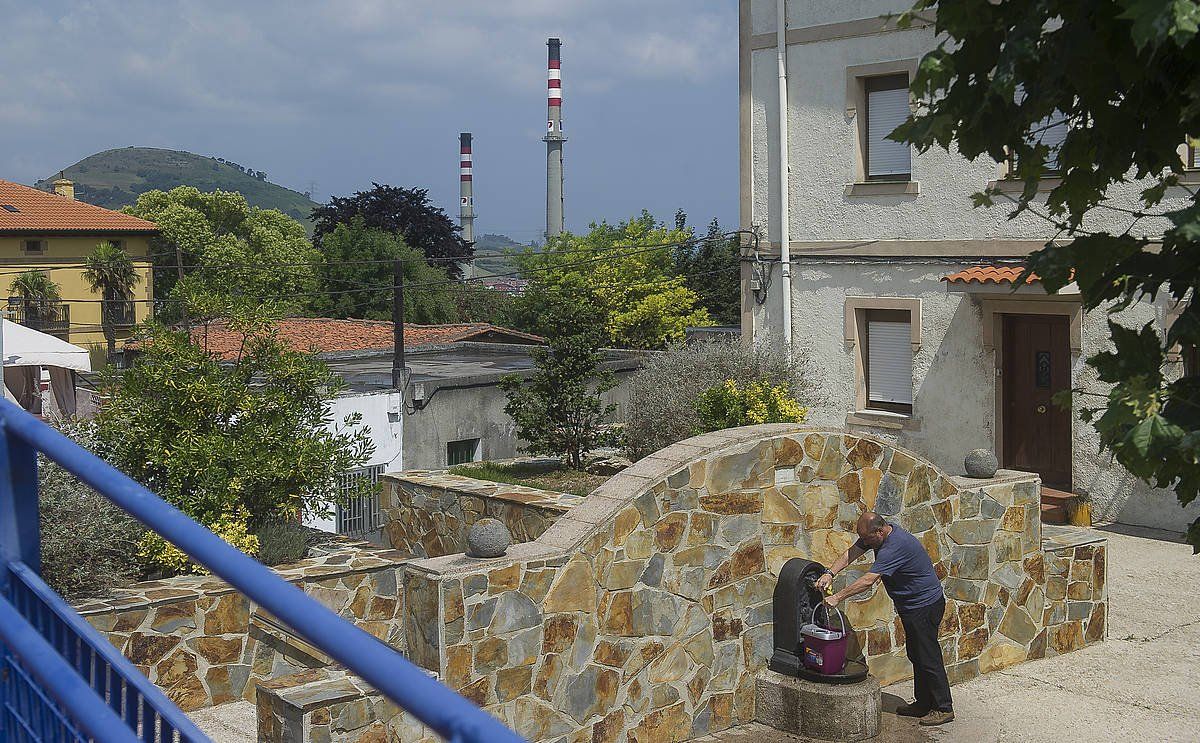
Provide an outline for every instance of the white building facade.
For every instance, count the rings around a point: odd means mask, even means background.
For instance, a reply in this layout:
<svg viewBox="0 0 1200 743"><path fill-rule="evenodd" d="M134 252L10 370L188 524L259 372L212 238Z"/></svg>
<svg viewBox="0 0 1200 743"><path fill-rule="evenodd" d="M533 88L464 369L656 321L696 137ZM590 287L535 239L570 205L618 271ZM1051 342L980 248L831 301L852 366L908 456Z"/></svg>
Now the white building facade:
<svg viewBox="0 0 1200 743"><path fill-rule="evenodd" d="M761 262L743 264L742 336L761 341L783 339L788 319L794 352L807 360L808 387L820 391L810 403L810 422L880 435L921 452L949 472L962 472L965 453L978 447L995 451L1003 467L1039 472L1046 487L1090 497L1094 518L1179 530L1200 514L1200 502L1182 510L1172 492L1148 488L1100 451L1096 431L1079 417L1085 401L1076 395L1073 411L1059 410L1050 399L1056 391L1073 387L1104 393L1086 359L1107 346L1106 313L1084 313L1072 287L1050 297L1037 283L1013 290L1021 259L1055 237L1050 223L1030 212L1010 221L1007 207L973 208L970 196L995 183L1006 189L1007 165L984 159L973 161L935 148L923 154L883 139L910 110L907 89L921 57L936 45L932 26L919 23L903 31L881 17L910 8L908 0L792 0L787 2L783 52L786 79L781 86L778 0L740 0L740 213L742 228L762 234L756 253ZM1142 303L1116 318L1134 327L1151 320L1164 328L1173 315L1171 306ZM1112 189L1113 202L1132 207L1142 186L1133 182ZM1094 226L1123 231L1122 213L1101 213ZM790 296L786 296L780 248L786 234L790 263ZM781 88L786 91L787 117L780 122ZM1049 177L1039 190L1047 192L1057 183ZM1166 205L1182 204L1182 189ZM1178 359L1169 373L1182 373Z"/></svg>

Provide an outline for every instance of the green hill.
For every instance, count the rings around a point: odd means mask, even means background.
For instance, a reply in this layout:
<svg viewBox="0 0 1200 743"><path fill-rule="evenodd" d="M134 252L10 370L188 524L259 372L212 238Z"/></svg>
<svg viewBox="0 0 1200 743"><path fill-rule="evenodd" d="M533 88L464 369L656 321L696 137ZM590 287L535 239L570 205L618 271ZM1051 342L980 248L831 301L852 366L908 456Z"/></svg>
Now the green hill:
<svg viewBox="0 0 1200 743"><path fill-rule="evenodd" d="M508 254L521 251L530 247L519 243L506 236L488 233L477 237L475 244L475 253L477 257L475 261L476 276L486 276L500 274L507 274L515 271L516 267Z"/></svg>
<svg viewBox="0 0 1200 743"><path fill-rule="evenodd" d="M62 173L75 183L76 199L107 208L116 209L133 204L141 193L151 190L167 190L182 185L189 185L206 192L219 189L241 193L251 205L267 209L277 209L309 226L308 218L312 208L318 205L307 196L267 181L266 174L226 161L182 151L141 147L129 147L101 152L90 156L66 168ZM34 186L48 190L52 181L59 176L57 172Z"/></svg>

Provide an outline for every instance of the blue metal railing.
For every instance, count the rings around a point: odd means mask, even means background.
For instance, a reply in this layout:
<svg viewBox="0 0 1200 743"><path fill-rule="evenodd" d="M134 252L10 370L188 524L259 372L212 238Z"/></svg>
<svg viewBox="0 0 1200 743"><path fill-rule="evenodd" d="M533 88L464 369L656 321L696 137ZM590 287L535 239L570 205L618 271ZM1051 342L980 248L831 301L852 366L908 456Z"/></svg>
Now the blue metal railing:
<svg viewBox="0 0 1200 743"><path fill-rule="evenodd" d="M77 740L169 742L207 739L189 719L38 577L39 547L37 452L41 452L211 570L451 743L519 743L520 737L369 634L351 624L227 543L116 469L8 401L0 399L0 742Z"/></svg>

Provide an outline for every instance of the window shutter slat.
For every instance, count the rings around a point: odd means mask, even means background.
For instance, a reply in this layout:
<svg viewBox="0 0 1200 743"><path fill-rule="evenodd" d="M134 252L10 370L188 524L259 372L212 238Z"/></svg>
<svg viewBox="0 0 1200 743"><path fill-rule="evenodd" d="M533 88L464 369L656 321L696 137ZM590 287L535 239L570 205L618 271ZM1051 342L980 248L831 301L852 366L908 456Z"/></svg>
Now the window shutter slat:
<svg viewBox="0 0 1200 743"><path fill-rule="evenodd" d="M885 138L906 119L910 113L908 88L902 88L868 92L868 176L885 176L890 175L905 176L911 173L910 146Z"/></svg>
<svg viewBox="0 0 1200 743"><path fill-rule="evenodd" d="M870 320L868 324L868 400L875 402L911 405L913 401L912 390L912 361L910 323Z"/></svg>

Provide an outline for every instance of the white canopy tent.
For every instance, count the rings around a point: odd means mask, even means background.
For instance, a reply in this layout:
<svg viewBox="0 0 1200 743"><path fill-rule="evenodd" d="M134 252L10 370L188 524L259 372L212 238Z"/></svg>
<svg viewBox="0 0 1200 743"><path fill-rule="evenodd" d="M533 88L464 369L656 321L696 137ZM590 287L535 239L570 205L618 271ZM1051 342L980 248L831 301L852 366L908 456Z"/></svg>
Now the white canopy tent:
<svg viewBox="0 0 1200 743"><path fill-rule="evenodd" d="M2 337L0 341L0 354L2 358L5 395L28 410L36 410L40 397L41 369L46 368L49 372L51 388L58 411L63 416L73 416L76 410L75 373L91 371L90 355L87 350L58 338L5 319L2 323Z"/></svg>

